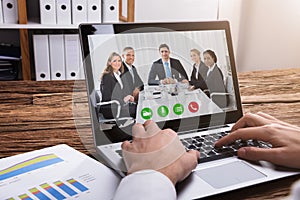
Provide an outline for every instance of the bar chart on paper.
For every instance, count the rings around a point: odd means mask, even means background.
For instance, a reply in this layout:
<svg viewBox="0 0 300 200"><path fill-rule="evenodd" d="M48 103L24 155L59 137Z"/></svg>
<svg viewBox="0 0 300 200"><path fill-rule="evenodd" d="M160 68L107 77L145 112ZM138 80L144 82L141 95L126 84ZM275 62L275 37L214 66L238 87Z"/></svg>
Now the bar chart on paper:
<svg viewBox="0 0 300 200"><path fill-rule="evenodd" d="M119 183L120 179L113 171L89 157L65 145L60 145L48 148L24 154L2 159L0 159L0 199L11 200L51 200L74 199L98 199L104 197L103 199L111 199Z"/></svg>

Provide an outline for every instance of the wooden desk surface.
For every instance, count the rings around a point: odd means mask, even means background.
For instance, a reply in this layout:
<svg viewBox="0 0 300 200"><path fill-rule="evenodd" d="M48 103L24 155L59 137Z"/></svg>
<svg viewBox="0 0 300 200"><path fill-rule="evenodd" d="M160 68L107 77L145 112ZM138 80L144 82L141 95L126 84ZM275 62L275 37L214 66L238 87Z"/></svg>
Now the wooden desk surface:
<svg viewBox="0 0 300 200"><path fill-rule="evenodd" d="M0 158L63 143L67 144L82 152L90 155L94 153L87 103L84 81L54 81L50 82L22 81L0 82ZM239 73L240 92L241 92L244 113L251 112L263 111L285 121L296 125L300 125L300 68L276 70ZM294 181L300 178L299 176L279 180L266 184L262 184L208 198L211 199L278 199L288 195L290 186ZM72 116L74 111L76 117Z"/></svg>

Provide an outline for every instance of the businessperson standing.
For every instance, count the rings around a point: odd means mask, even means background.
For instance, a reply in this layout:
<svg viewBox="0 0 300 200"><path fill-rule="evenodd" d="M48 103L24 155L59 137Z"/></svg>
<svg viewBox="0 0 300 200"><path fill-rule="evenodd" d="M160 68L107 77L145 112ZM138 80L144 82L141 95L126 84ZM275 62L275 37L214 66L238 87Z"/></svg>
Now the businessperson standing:
<svg viewBox="0 0 300 200"><path fill-rule="evenodd" d="M174 82L179 81L184 83L188 83L188 77L184 68L179 60L170 57L170 49L168 45L166 44L161 44L159 47L159 52L161 56L161 58L156 61L152 64L148 78L148 84L151 85L159 85L160 83L165 84L176 83Z"/></svg>
<svg viewBox="0 0 300 200"><path fill-rule="evenodd" d="M135 58L135 52L133 48L131 47L125 47L123 50L122 55L123 61L124 71L121 75L121 77L125 85L123 86L128 90L128 94L132 94L133 98L134 96L135 101L137 101L139 93L139 92L143 90L144 86L143 82L140 77L135 66L133 65Z"/></svg>

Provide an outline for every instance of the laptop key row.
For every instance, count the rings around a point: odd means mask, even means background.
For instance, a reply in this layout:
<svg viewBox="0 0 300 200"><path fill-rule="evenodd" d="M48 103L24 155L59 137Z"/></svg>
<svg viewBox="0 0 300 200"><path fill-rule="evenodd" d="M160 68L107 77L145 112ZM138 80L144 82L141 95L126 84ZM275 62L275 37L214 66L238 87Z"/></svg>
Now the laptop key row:
<svg viewBox="0 0 300 200"><path fill-rule="evenodd" d="M240 140L233 143L229 145L218 148L214 147L214 143L222 137L226 136L229 132L229 131L225 132L213 133L212 134L197 136L185 138L181 139L182 144L185 146L186 150L198 150L200 153L200 158L197 163L202 163L210 161L217 160L223 158L231 157L238 154L237 153L238 149L245 146L250 146L262 148L269 148L273 147L269 144L261 141L254 140L242 141ZM122 158L122 150L116 150L116 151Z"/></svg>
<svg viewBox="0 0 300 200"><path fill-rule="evenodd" d="M181 139L182 144L185 146L186 150L198 150L200 153L200 158L197 163L202 163L219 159L224 158L231 157L238 154L237 153L238 149L245 146L250 146L262 148L269 148L273 147L269 144L261 141L254 140L250 140L244 141L239 140L229 145L218 148L214 147L215 142L221 138L222 137L226 136L230 131L225 131L227 132L212 133L212 134L197 136L186 138Z"/></svg>

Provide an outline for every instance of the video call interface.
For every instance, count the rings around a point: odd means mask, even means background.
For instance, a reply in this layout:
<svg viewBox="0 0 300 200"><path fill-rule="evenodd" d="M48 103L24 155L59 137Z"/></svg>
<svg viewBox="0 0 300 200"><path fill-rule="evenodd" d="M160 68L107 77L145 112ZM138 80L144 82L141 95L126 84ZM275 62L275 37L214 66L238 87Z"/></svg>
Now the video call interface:
<svg viewBox="0 0 300 200"><path fill-rule="evenodd" d="M143 123L149 119L159 122L208 115L237 110L232 78L230 62L225 30L195 31L166 31L162 32L131 33L113 34L108 33L89 35L88 38L95 91L97 98L97 115L100 126L103 130L110 130L116 127L125 127L129 124L136 123Z"/></svg>

